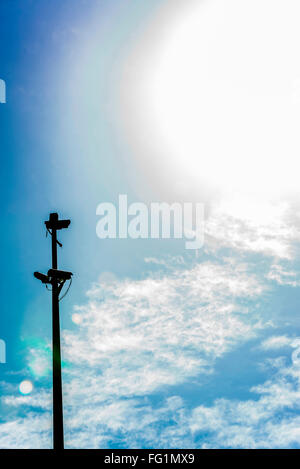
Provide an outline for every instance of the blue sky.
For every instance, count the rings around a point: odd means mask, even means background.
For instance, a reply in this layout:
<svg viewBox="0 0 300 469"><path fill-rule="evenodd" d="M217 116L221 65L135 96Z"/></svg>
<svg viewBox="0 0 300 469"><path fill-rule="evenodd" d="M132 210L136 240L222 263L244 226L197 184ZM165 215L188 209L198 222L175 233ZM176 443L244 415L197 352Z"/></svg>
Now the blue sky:
<svg viewBox="0 0 300 469"><path fill-rule="evenodd" d="M242 8L237 0L201 2L141 1L26 0L1 2L0 78L6 81L7 104L0 104L2 255L0 335L7 348L6 364L0 364L0 448L51 448L50 296L33 277L33 270L47 271L50 261L50 244L42 224L52 210L72 220L71 228L59 236L64 248L59 249L59 266L75 273L71 291L61 304L66 447L78 448L129 447L300 448L299 384L299 256L300 222L298 206L298 138L300 66L295 59L298 29L294 19L299 8L294 0L284 11L282 2L256 1ZM119 239L101 240L96 236L96 206L103 201L117 203L119 194L127 194L129 202L200 202L206 204L205 243L198 253L184 249L184 240ZM24 379L33 382L33 391L24 397L18 387ZM277 40L278 23L287 35Z"/></svg>

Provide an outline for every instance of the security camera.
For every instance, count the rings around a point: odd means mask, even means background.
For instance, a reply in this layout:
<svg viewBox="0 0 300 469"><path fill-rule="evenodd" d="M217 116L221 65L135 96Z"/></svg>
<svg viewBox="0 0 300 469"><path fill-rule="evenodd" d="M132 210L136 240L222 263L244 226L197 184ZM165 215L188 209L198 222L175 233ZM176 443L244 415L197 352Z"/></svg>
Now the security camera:
<svg viewBox="0 0 300 469"><path fill-rule="evenodd" d="M39 272L34 272L34 277L41 281L44 284L49 284L50 282L49 276L43 274Z"/></svg>
<svg viewBox="0 0 300 469"><path fill-rule="evenodd" d="M48 221L45 221L46 228L48 229L52 229L56 230L65 229L70 225L70 220L59 220L58 218L58 214L56 213L51 213Z"/></svg>
<svg viewBox="0 0 300 469"><path fill-rule="evenodd" d="M51 279L55 279L58 281L63 281L70 280L73 274L70 272L54 269L50 269L49 268L48 275Z"/></svg>

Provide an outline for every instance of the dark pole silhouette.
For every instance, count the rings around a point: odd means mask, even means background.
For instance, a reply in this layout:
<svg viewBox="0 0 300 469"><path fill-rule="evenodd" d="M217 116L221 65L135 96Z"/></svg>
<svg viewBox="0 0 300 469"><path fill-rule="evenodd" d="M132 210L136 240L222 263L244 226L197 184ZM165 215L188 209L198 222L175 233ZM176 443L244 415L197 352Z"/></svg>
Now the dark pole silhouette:
<svg viewBox="0 0 300 469"><path fill-rule="evenodd" d="M57 240L57 230L68 228L71 220L59 220L57 213L51 213L48 221L45 222L46 227L52 238L52 269L49 270L47 276L36 272L33 275L44 283L52 285L52 327L53 381L53 446L55 450L64 449L63 411L62 388L61 359L60 336L59 300L59 294L66 280L71 280L72 273L58 270L57 267L57 244L62 245Z"/></svg>
<svg viewBox="0 0 300 469"><path fill-rule="evenodd" d="M52 353L53 373L53 439L54 449L64 449L63 417L62 387L61 366L60 334L59 302L58 283L56 278L52 284L52 345L53 349ZM56 228L52 228L52 268L57 270L57 232ZM57 214L50 214L49 221L55 219L59 220Z"/></svg>

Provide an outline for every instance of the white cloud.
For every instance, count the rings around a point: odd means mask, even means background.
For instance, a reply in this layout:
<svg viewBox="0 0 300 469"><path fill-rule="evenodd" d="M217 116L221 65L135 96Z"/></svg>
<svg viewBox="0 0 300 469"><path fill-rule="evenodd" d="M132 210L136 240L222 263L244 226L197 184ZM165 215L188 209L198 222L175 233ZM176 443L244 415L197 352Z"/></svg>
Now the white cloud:
<svg viewBox="0 0 300 469"><path fill-rule="evenodd" d="M291 345L293 341L294 340L286 336L272 336L262 342L261 347L262 349L267 350L274 350L282 348Z"/></svg>
<svg viewBox="0 0 300 469"><path fill-rule="evenodd" d="M265 288L254 275L247 274L246 265L218 264L207 262L202 264L196 264L191 268L174 269L170 274L161 274L137 281L129 280L95 284L89 293L90 300L87 304L77 309L79 332L67 331L64 335L64 358L78 366L84 366L86 370L91 370L92 374L89 379L97 375L97 384L101 389L102 396L140 395L152 392L162 386L178 384L202 372L210 372L215 359L228 351L236 344L255 336L257 329L262 326L256 314L248 315L246 307L239 301L246 298L250 301L261 295Z"/></svg>
<svg viewBox="0 0 300 469"><path fill-rule="evenodd" d="M234 194L230 197L223 197L221 203L212 205L205 227L206 234L205 241L205 247L208 251L217 250L224 247L231 248L238 252L250 254L260 254L273 257L277 259L288 260L292 259L293 255L293 245L300 240L299 220L291 211L291 204L284 202L276 202L258 198L254 196L248 196L240 194ZM279 266L275 262L274 267L277 273L276 280L286 277L286 284L289 276L294 277L292 273L286 272Z"/></svg>
<svg viewBox="0 0 300 469"><path fill-rule="evenodd" d="M190 383L193 378L201 384L201 374L213 374L216 359L256 336L265 325L259 304L268 290L264 273L252 274L253 267L232 258L219 263L210 261L188 265L181 261L166 260L161 266L164 270L141 280L119 280L104 276L89 289L87 304L75 308L77 329L63 333L63 358L69 364L64 370L65 435L67 447L84 448L96 448L119 444L124 447L209 447L273 447L290 446L298 442L297 418L288 414L296 409L299 396L298 366L290 367L280 358L275 377L251 390L257 397L246 401L217 399L209 406L200 406L190 409L182 397L172 394L172 386ZM2 405L13 410L14 420L0 424L0 447L51 447L51 440L49 408L50 393L41 393L36 386L32 396L16 397L11 391L2 397ZM263 341L261 348L265 351L278 348L287 344L295 348L300 344L287 336L275 336ZM38 352L31 349L32 360L36 363ZM161 396L154 405L153 396Z"/></svg>
<svg viewBox="0 0 300 469"><path fill-rule="evenodd" d="M288 271L284 270L283 266L279 264L272 264L271 268L266 277L267 278L276 282L280 285L286 285L290 286L295 287L299 286L299 282L297 279L297 273L293 271Z"/></svg>
<svg viewBox="0 0 300 469"><path fill-rule="evenodd" d="M22 449L41 449L50 447L51 428L52 422L51 415L48 413L44 413L28 412L24 418L18 417L13 420L0 424L0 448L5 449L21 448Z"/></svg>
<svg viewBox="0 0 300 469"><path fill-rule="evenodd" d="M191 431L200 438L201 433L210 432L210 436L205 443L206 447L264 448L275 448L290 447L294 445L300 446L300 418L299 414L300 382L299 366L294 364L289 366L285 363L272 378L261 385L252 388L251 391L259 396L259 398L244 401L220 399L215 401L211 407L199 406L192 411L189 422Z"/></svg>
<svg viewBox="0 0 300 469"><path fill-rule="evenodd" d="M286 448L300 446L300 419L299 415L300 379L298 363L289 365L286 360L270 379L261 384L250 389L253 398L245 400L218 398L209 406L202 405L190 408L182 397L174 395L160 399L157 406L145 397L124 399L119 397L94 405L90 402L85 406L78 406L76 412L72 411L68 421L68 445L78 447L99 447L100 443L105 446L108 441L119 441L125 447L175 447L188 448L201 447L220 448L224 447L235 448Z"/></svg>
<svg viewBox="0 0 300 469"><path fill-rule="evenodd" d="M243 302L246 297L249 304L263 294L265 287L256 276L247 272L247 265L233 262L215 263L214 262L195 263L190 268L183 264L150 276L142 280L127 280L103 279L101 284L95 283L88 293L88 304L76 308L78 330L63 333L63 357L70 365L64 369L64 397L67 441L69 445L94 447L107 445L111 434L118 431L135 434L138 429L148 428L161 422L171 412L162 407L159 411L152 409L150 404L145 404L145 399L153 393L186 382L202 373L211 373L216 359L243 342L253 338L262 325L254 306L251 314ZM40 407L39 412L49 407L48 397L35 391L31 396L22 397L2 396L2 403L13 408ZM15 424L22 435L23 424L16 419ZM34 363L38 355L36 351L31 355ZM168 404L174 406L177 401L173 399ZM32 435L38 445L44 444ZM5 447L6 437L0 440ZM18 443L14 438L10 446ZM20 439L19 446L24 447Z"/></svg>
<svg viewBox="0 0 300 469"><path fill-rule="evenodd" d="M45 410L50 410L51 406L51 396L50 392L46 391L41 391L36 392L35 391L30 395L23 396L8 395L4 395L1 400L4 405L12 407L17 407L24 406L32 408L37 408Z"/></svg>

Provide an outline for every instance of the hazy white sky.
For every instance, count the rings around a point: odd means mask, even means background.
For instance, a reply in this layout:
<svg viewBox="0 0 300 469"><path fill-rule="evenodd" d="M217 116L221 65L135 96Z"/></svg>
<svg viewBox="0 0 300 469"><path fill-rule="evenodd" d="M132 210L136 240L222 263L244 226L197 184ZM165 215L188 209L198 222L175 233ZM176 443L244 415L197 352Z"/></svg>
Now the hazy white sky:
<svg viewBox="0 0 300 469"><path fill-rule="evenodd" d="M244 1L234 0L210 0L212 1L168 2L148 26L124 63L124 73L120 85L123 102L122 114L125 131L134 151L137 164L152 176L154 185L159 180L160 188L168 186L175 197L201 196L204 186L207 191L246 192L276 196L297 192L300 148L299 130L300 118L300 63L297 59L299 54L300 32L298 25L300 6L296 0L281 1L265 0Z"/></svg>

